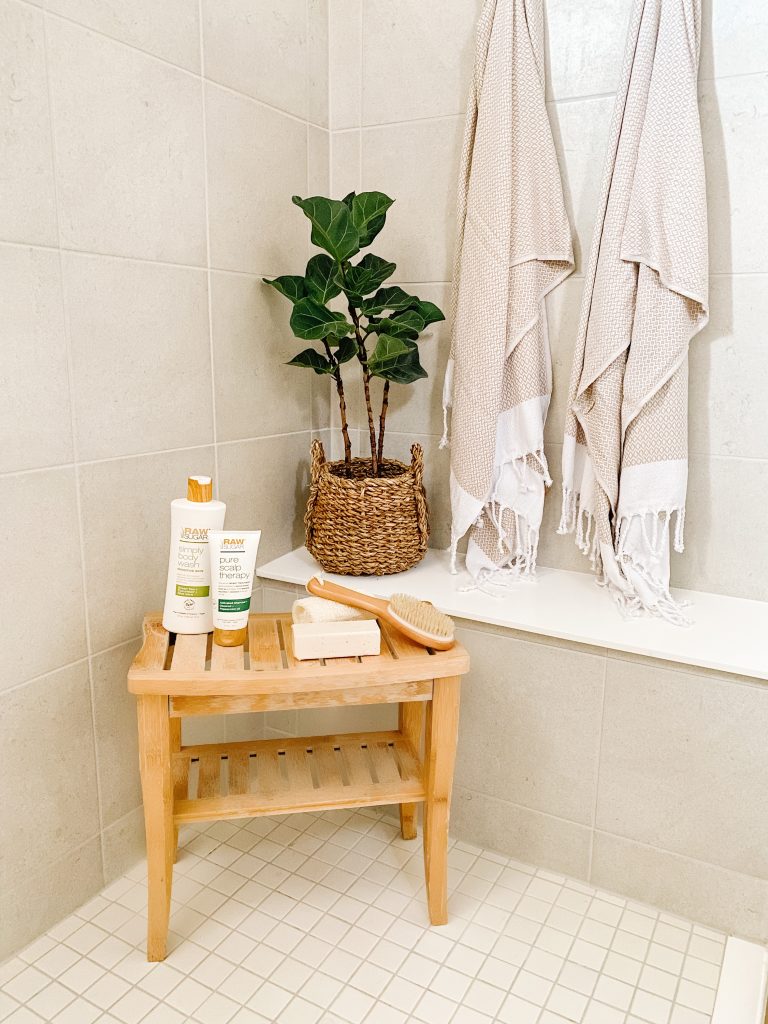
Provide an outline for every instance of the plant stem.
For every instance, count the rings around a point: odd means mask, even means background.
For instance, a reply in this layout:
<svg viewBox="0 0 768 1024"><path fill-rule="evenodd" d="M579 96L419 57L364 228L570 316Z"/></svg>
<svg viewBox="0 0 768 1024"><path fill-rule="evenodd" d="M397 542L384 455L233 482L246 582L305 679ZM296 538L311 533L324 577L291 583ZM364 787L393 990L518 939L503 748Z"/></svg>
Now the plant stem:
<svg viewBox="0 0 768 1024"><path fill-rule="evenodd" d="M377 453L377 442L370 391L370 373L368 369L366 348L360 325L359 317L354 306L350 303L348 307L354 326L358 349L357 357L362 367L364 392L366 404L372 465L372 476L377 477L379 473L379 461Z"/></svg>
<svg viewBox="0 0 768 1024"><path fill-rule="evenodd" d="M351 443L349 435L344 387L339 364L333 354L327 339L322 339L329 360L333 366L333 375L335 379L339 403L341 423L341 430L343 438L345 457L345 463L348 473L351 467L352 458L351 453Z"/></svg>
<svg viewBox="0 0 768 1024"><path fill-rule="evenodd" d="M386 418L388 409L390 382L387 379L384 384L381 410L380 414L379 423L378 450L378 460L380 466L383 461L383 446L384 442Z"/></svg>

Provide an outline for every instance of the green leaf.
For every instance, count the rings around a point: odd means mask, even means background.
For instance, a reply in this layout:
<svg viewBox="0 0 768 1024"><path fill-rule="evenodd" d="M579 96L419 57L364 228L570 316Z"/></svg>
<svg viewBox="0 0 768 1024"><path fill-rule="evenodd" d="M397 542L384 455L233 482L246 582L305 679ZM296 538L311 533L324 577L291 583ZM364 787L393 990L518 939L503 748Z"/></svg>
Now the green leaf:
<svg viewBox="0 0 768 1024"><path fill-rule="evenodd" d="M340 262L356 254L360 248L360 236L349 207L342 201L317 196L304 199L294 195L292 202L301 208L312 224L311 240L313 244L323 249Z"/></svg>
<svg viewBox="0 0 768 1024"><path fill-rule="evenodd" d="M308 348L300 353L286 364L309 368L313 369L319 375L333 373L333 367L330 361L312 348Z"/></svg>
<svg viewBox="0 0 768 1024"><path fill-rule="evenodd" d="M401 288L397 286L381 289L371 298L363 302L361 308L363 313L369 316L380 314L386 310L400 311L416 307L419 302L418 298L407 293Z"/></svg>
<svg viewBox="0 0 768 1024"><path fill-rule="evenodd" d="M401 337L416 340L425 326L422 317L414 310L407 310L390 318L383 319L372 324L371 333L385 334L395 337Z"/></svg>
<svg viewBox="0 0 768 1024"><path fill-rule="evenodd" d="M395 201L381 192L373 191L354 195L351 201L351 209L353 222L359 234L361 249L369 246L384 226L387 211Z"/></svg>
<svg viewBox="0 0 768 1024"><path fill-rule="evenodd" d="M380 338L369 364L369 368L374 375L394 383L407 384L421 378L427 377L427 373L420 364L417 345L412 341L390 338L384 334ZM382 353L382 357L374 362L373 359L383 342L386 342L386 350Z"/></svg>
<svg viewBox="0 0 768 1024"><path fill-rule="evenodd" d="M417 304L412 307L423 318L425 327L433 323L445 320L445 315L438 306L431 302L423 300L418 300Z"/></svg>
<svg viewBox="0 0 768 1024"><path fill-rule="evenodd" d="M310 259L307 265L305 273L306 290L310 297L314 299L319 303L324 304L339 294L342 290L338 278L339 266L329 255L319 254Z"/></svg>
<svg viewBox="0 0 768 1024"><path fill-rule="evenodd" d="M281 294L288 298L291 302L295 303L306 295L306 290L304 278L299 276L291 275L286 275L272 279L262 278L263 282L271 286Z"/></svg>
<svg viewBox="0 0 768 1024"><path fill-rule="evenodd" d="M346 270L344 276L344 291L353 302L358 305L362 302L364 296L378 289L384 281L392 275L396 269L396 264L387 261L369 252L356 266L349 266Z"/></svg>
<svg viewBox="0 0 768 1024"><path fill-rule="evenodd" d="M368 366L372 374L378 375L382 369L394 364L398 358L408 353L408 345L401 339L382 334L379 338L375 348L368 359Z"/></svg>
<svg viewBox="0 0 768 1024"><path fill-rule="evenodd" d="M338 346L334 352L335 358L340 364L348 361L354 357L357 353L358 348L356 340L353 338L347 337L340 340Z"/></svg>
<svg viewBox="0 0 768 1024"><path fill-rule="evenodd" d="M351 210L353 201L356 195L356 192L352 191L345 196L341 201Z"/></svg>
<svg viewBox="0 0 768 1024"><path fill-rule="evenodd" d="M349 333L351 326L342 313L333 312L312 298L308 297L300 300L294 307L290 320L290 325L294 335L305 340L318 340L329 336L342 337Z"/></svg>

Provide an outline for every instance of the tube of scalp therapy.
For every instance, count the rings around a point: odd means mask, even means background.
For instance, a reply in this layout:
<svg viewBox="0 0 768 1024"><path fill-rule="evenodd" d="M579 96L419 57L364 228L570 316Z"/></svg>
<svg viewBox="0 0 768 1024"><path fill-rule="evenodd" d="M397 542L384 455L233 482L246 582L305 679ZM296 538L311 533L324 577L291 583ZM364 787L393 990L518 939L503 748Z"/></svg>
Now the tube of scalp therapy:
<svg viewBox="0 0 768 1024"><path fill-rule="evenodd" d="M213 639L218 646L231 647L243 645L246 638L256 558L261 531L218 531L210 530L208 534L211 568L211 586L214 634Z"/></svg>

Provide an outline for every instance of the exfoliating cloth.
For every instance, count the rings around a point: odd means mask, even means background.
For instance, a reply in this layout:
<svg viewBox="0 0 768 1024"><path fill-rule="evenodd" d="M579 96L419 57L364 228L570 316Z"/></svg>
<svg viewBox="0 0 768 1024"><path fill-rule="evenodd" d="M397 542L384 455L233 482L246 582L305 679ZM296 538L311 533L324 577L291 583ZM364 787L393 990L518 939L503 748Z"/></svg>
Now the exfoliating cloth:
<svg viewBox="0 0 768 1024"><path fill-rule="evenodd" d="M292 607L292 617L294 623L314 623L337 622L372 619L376 616L368 612L315 596L311 596L295 600Z"/></svg>
<svg viewBox="0 0 768 1024"><path fill-rule="evenodd" d="M451 353L444 388L446 430L442 444L447 444L447 409L451 409L452 570L459 540L469 531L466 565L476 582L503 582L505 578L534 574L545 489L551 482L544 452L544 423L551 395L551 364L544 297L573 271L571 231L565 209L561 179L545 101L543 0L485 0L478 27L475 64L468 106L458 191L458 235L453 281Z"/></svg>
<svg viewBox="0 0 768 1024"><path fill-rule="evenodd" d="M701 0L635 0L621 81L615 105L599 211L585 282L570 390L563 451L564 493L560 533L576 532L576 542L625 612L636 615L645 609L679 624L688 621L669 592L670 534L674 517L674 549L682 552L687 476L687 361L689 340L708 322L708 263L705 176L697 97L697 79L701 24Z"/></svg>

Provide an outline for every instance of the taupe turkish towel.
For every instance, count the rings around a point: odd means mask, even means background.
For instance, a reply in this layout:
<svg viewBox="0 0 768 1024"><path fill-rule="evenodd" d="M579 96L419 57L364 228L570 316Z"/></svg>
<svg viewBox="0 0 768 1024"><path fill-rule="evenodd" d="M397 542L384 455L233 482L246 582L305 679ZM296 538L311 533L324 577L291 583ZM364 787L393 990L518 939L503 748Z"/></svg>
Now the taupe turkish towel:
<svg viewBox="0 0 768 1024"><path fill-rule="evenodd" d="M632 614L646 609L677 623L687 621L669 593L670 528L675 517L674 549L682 551L687 472L687 359L689 340L707 323L708 267L704 166L697 100L697 82L702 0L635 0L622 76L613 117L599 213L587 270L573 369L563 451L564 495L560 532L576 531L576 540L623 609Z"/></svg>
<svg viewBox="0 0 768 1024"><path fill-rule="evenodd" d="M470 530L466 565L476 580L503 575L530 575L534 570L545 488L550 482L543 446L543 429L551 392L551 366L544 299L546 294L573 271L571 234L563 199L562 184L545 103L543 0L485 0L479 23L475 64L467 115L458 192L459 226L453 285L452 347L444 391L444 409L452 408L451 469L452 536L453 564L458 541Z"/></svg>

